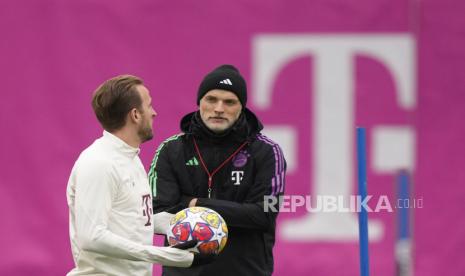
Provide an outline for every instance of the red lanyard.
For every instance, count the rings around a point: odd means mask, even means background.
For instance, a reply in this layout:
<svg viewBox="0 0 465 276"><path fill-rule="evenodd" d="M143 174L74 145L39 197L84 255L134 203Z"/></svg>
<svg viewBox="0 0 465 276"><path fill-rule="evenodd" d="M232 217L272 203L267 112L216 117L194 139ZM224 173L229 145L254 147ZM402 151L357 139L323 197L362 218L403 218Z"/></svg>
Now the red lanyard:
<svg viewBox="0 0 465 276"><path fill-rule="evenodd" d="M215 169L210 173L203 159L196 141L195 138L193 138L195 149L198 155L203 168L206 173L207 173L208 177L208 198L212 197L211 196L212 186L212 180L214 175L232 159L248 142L247 141L245 142L240 146L225 160Z"/></svg>

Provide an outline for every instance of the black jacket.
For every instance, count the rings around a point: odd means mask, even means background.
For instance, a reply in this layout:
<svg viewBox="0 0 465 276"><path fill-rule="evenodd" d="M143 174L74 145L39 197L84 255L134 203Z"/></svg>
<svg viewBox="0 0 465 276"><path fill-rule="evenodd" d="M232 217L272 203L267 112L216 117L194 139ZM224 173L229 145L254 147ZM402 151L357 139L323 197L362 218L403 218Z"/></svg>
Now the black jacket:
<svg viewBox="0 0 465 276"><path fill-rule="evenodd" d="M275 241L275 225L277 214L274 210L264 211L264 196L277 197L283 193L286 164L280 147L268 138L260 133L263 127L255 115L246 108L236 123L227 131L221 135L211 132L203 123L198 112L188 114L181 120L181 128L184 133L171 137L160 145L150 168L149 179L154 195L153 207L156 214L182 202L188 203L193 197L198 198L197 205L213 209L219 213L226 221L229 231L228 241L225 248L213 264L187 269L163 267L163 275L220 275L249 276L271 275L273 270L273 248ZM213 171L245 142L245 147L213 176L211 198L208 198L208 175L203 168L192 139L196 141L202 157L209 171Z"/></svg>

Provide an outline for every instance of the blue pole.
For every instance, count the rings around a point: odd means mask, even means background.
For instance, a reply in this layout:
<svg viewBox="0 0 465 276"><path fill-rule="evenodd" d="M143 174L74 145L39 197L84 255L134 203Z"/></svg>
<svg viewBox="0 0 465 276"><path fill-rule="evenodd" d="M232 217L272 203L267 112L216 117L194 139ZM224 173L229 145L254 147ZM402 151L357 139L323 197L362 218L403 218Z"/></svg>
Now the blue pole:
<svg viewBox="0 0 465 276"><path fill-rule="evenodd" d="M408 172L402 169L397 176L397 205L398 203L397 212L397 238L395 250L396 264L396 275L401 276L409 276L413 274L412 255L410 220L411 189L410 176Z"/></svg>
<svg viewBox="0 0 465 276"><path fill-rule="evenodd" d="M357 150L358 172L358 194L362 201L367 197L367 189L366 156L366 133L365 128L357 127ZM360 276L369 276L369 261L368 238L368 217L367 210L362 206L358 215L359 217L359 238L360 260Z"/></svg>
<svg viewBox="0 0 465 276"><path fill-rule="evenodd" d="M409 176L406 171L402 171L397 175L398 191L398 199L402 204L401 208L398 209L398 240L408 239L410 236L409 221L410 223L409 211L410 197L409 180Z"/></svg>

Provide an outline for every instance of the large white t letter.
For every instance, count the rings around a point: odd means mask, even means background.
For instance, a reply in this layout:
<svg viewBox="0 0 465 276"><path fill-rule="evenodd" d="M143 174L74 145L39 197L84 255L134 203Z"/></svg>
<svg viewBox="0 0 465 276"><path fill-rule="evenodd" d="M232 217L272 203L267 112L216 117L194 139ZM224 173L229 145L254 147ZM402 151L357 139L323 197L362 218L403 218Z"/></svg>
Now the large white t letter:
<svg viewBox="0 0 465 276"><path fill-rule="evenodd" d="M313 115L314 122L312 151L315 165L312 181L313 187L312 196L324 195L349 197L353 189L354 169L353 159L354 133L354 91L353 76L355 55L367 56L381 62L391 73L395 83L398 103L401 108L412 109L416 106L415 69L415 52L413 39L408 35L401 34L379 35L367 35L260 35L255 38L253 44L253 77L254 83L252 101L259 108L266 109L270 107L273 81L281 69L289 62L297 58L310 55L314 58L315 76ZM356 214L343 212L325 213L309 213L299 218L285 221L281 226L283 238L297 240L356 240L358 236L358 228ZM382 224L378 221L371 220L369 226L370 239L378 240L382 238L384 229ZM400 138L412 139L411 131L401 131ZM388 136L391 129L382 129L380 138ZM380 167L396 167L391 164L381 163Z"/></svg>

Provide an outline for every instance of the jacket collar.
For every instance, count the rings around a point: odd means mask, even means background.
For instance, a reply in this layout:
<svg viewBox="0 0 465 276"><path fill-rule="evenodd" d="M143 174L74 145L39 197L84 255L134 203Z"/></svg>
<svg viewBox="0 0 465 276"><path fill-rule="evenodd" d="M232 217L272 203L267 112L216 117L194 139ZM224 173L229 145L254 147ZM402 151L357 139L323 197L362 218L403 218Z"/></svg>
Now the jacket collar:
<svg viewBox="0 0 465 276"><path fill-rule="evenodd" d="M201 120L199 111L189 113L182 118L181 123L181 130L185 133L213 143L220 144L234 142L241 142L252 139L258 133L263 129L263 126L259 120L253 112L246 108L245 108L236 122L228 129L222 133L218 134L211 131Z"/></svg>
<svg viewBox="0 0 465 276"><path fill-rule="evenodd" d="M134 158L135 157L140 153L140 149L139 148L135 148L129 145L125 142L113 134L104 130L102 139L105 141L109 142L117 151L130 158Z"/></svg>

